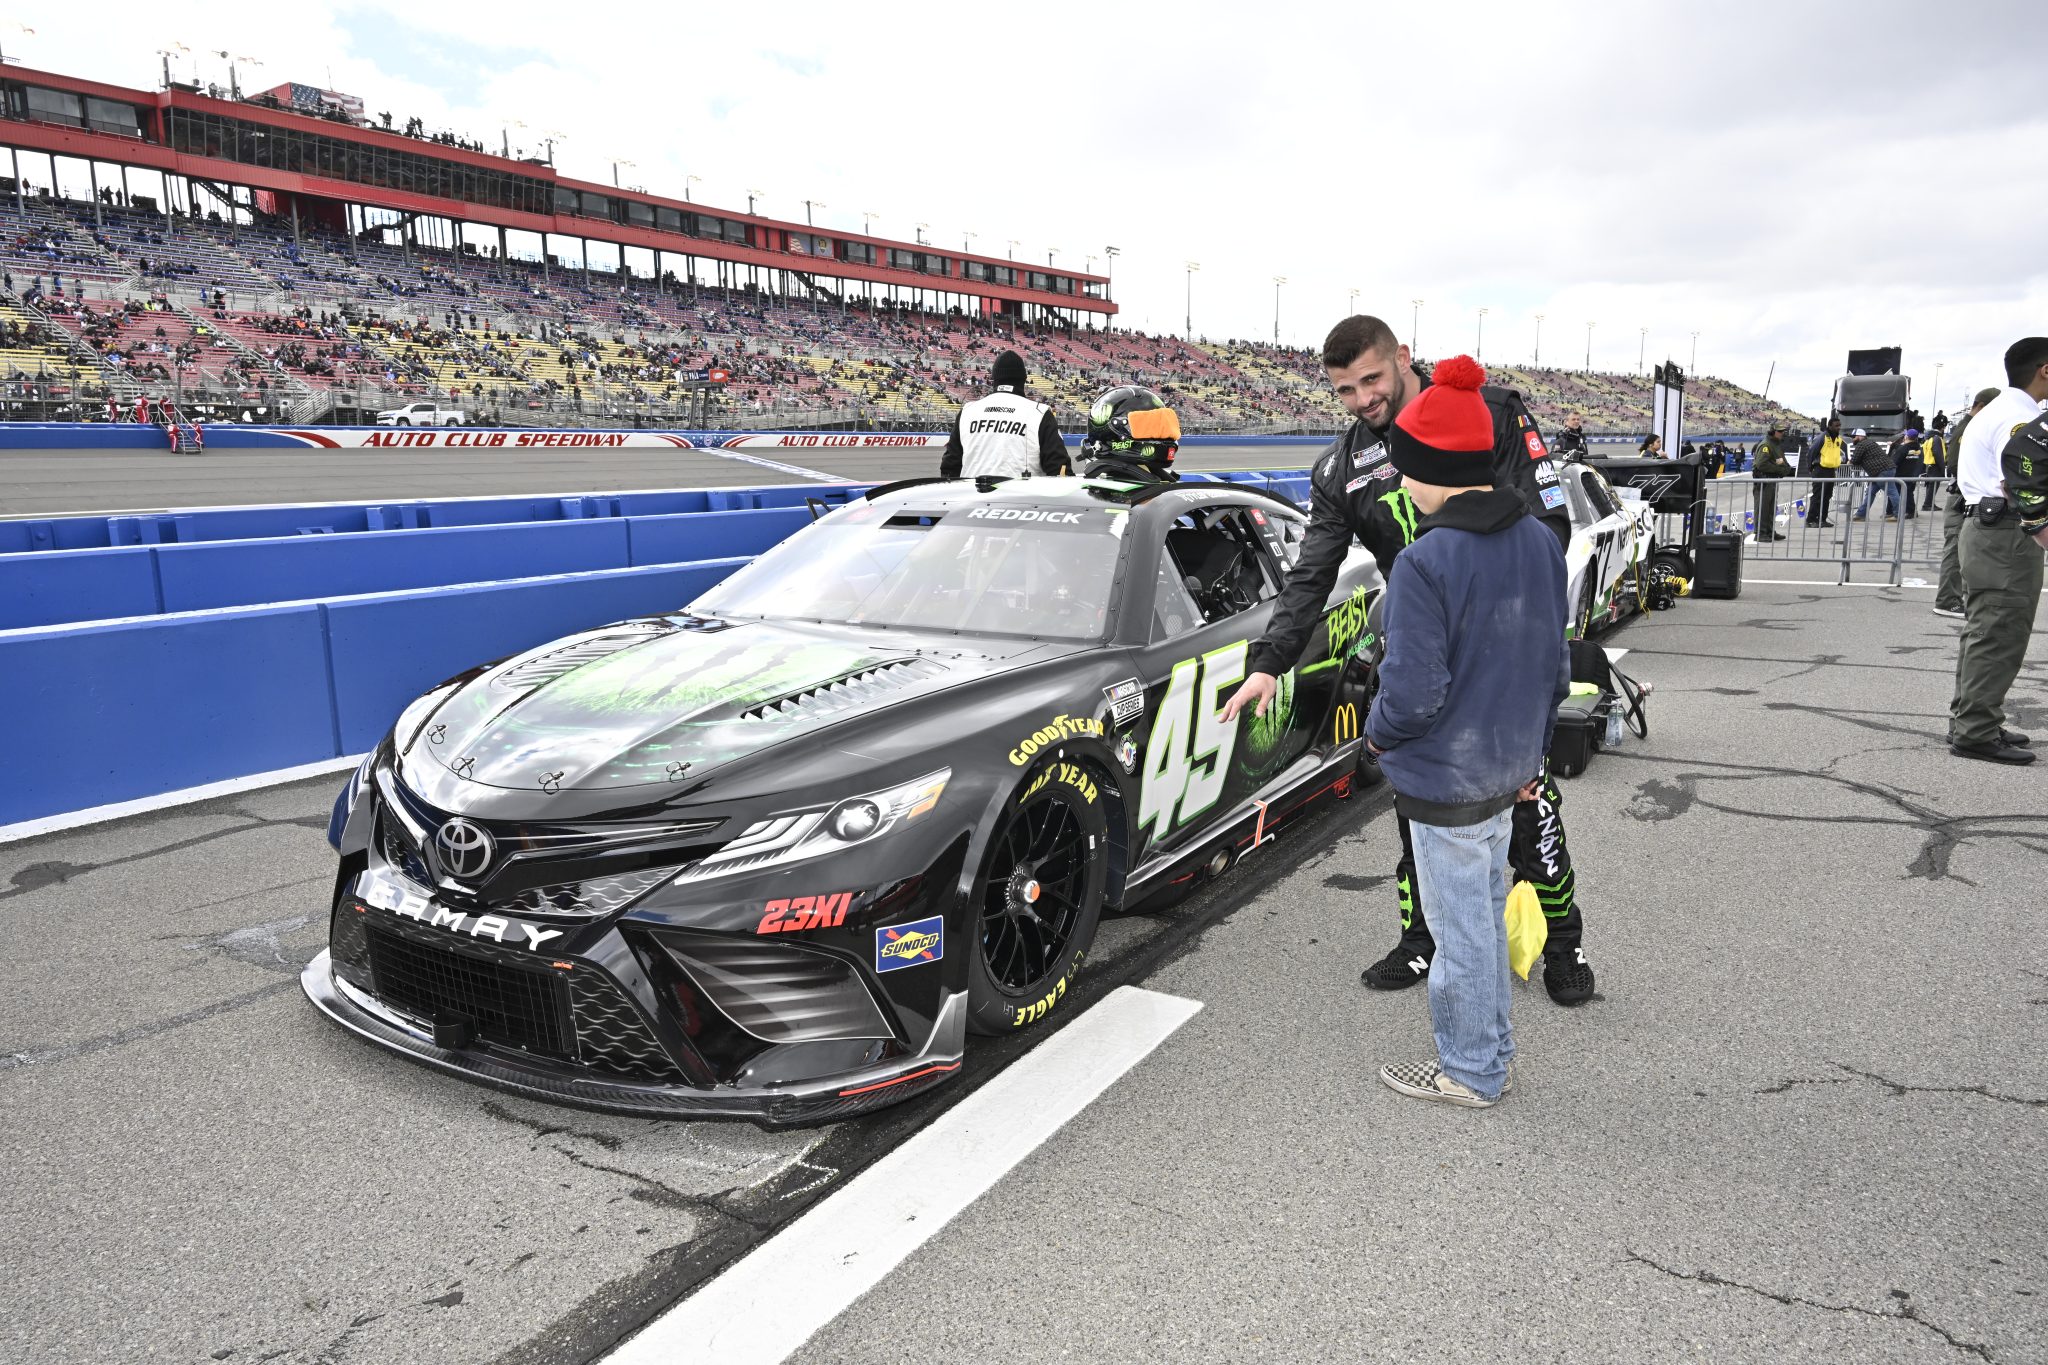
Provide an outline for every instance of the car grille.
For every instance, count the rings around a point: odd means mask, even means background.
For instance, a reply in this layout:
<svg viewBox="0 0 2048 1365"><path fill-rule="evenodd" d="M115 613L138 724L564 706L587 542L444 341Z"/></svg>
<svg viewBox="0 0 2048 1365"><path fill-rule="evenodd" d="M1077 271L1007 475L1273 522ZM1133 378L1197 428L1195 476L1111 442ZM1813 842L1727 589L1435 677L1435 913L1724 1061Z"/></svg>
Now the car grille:
<svg viewBox="0 0 2048 1365"><path fill-rule="evenodd" d="M443 1014L458 1013L474 1019L478 1036L490 1042L560 1059L573 1058L573 1039L561 980L555 974L526 971L424 945L374 928L369 934L371 966L377 994L393 1005L430 1021Z"/></svg>
<svg viewBox="0 0 2048 1365"><path fill-rule="evenodd" d="M501 902L495 907L514 914L582 919L595 919L612 913L675 874L677 868L667 867L649 869L561 885L528 889Z"/></svg>
<svg viewBox="0 0 2048 1365"><path fill-rule="evenodd" d="M378 820L379 851L387 864L420 887L429 888L433 886L433 879L417 847L412 844L396 819L387 813L380 813Z"/></svg>
<svg viewBox="0 0 2048 1365"><path fill-rule="evenodd" d="M483 1041L581 1065L627 1079L682 1084L688 1078L658 1043L646 1018L614 979L587 963L575 962L569 971L539 970L495 957L501 951L483 943L456 950L407 926L368 925L346 901L334 918L329 947L337 969L348 981L402 1010L431 1022L437 1014L460 1013L476 1020L477 1036Z"/></svg>

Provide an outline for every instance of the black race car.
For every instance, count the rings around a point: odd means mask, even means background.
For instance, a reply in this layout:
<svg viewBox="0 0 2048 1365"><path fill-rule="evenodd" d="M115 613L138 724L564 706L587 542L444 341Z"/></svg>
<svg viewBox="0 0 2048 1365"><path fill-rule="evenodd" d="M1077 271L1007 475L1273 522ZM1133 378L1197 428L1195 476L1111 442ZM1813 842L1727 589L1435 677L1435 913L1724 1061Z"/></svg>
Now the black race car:
<svg viewBox="0 0 2048 1365"><path fill-rule="evenodd" d="M962 1066L966 1035L1030 1027L1060 1008L1105 911L1163 902L1226 868L1312 799L1376 779L1360 740L1373 640L1366 618L1381 581L1362 549L1347 564L1324 625L1266 717L1219 723L1306 527L1297 507L1251 487L1205 483L1136 485L1066 478L1011 482L919 481L880 488L819 519L678 614L633 620L579 634L454 678L413 703L339 796L329 836L340 855L328 947L302 974L305 993L331 1019L364 1038L458 1075L540 1098L618 1112L806 1122L887 1104L939 1083Z"/></svg>

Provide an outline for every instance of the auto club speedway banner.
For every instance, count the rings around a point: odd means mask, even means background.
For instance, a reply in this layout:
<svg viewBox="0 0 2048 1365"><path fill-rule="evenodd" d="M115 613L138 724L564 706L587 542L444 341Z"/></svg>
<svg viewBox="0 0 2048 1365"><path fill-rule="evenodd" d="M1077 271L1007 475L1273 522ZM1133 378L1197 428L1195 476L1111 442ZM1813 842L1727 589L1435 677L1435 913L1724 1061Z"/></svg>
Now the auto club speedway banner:
<svg viewBox="0 0 2048 1365"><path fill-rule="evenodd" d="M625 431L553 431L462 428L244 428L223 426L209 429L209 435L231 436L267 430L291 444L320 448L367 449L400 448L543 448L547 449L664 448L717 450L925 448L945 445L945 433L764 433Z"/></svg>

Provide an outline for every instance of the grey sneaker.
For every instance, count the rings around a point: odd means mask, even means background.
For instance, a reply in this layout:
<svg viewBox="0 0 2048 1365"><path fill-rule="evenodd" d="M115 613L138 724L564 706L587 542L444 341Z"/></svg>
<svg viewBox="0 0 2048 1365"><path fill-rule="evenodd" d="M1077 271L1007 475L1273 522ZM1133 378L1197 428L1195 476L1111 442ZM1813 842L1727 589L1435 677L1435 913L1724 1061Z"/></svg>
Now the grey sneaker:
<svg viewBox="0 0 2048 1365"><path fill-rule="evenodd" d="M1957 619L1966 619L1966 613L1961 609L1942 606L1937 604L1932 609L1934 615Z"/></svg>
<svg viewBox="0 0 2048 1365"><path fill-rule="evenodd" d="M1474 1108L1490 1107L1499 1102L1497 1098L1486 1098L1445 1074L1437 1060L1420 1063L1382 1066L1378 1078L1389 1088L1409 1097Z"/></svg>

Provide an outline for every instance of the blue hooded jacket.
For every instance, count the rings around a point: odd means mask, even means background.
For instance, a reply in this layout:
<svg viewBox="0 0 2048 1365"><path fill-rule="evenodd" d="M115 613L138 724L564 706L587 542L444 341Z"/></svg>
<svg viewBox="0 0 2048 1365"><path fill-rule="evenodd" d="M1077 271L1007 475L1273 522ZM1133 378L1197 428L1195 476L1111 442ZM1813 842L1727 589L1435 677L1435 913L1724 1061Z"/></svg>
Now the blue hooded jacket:
<svg viewBox="0 0 2048 1365"><path fill-rule="evenodd" d="M1570 666L1565 631L1566 566L1556 536L1530 516L1516 491L1492 489L1458 494L1420 523L1417 540L1398 555L1386 591L1386 653L1366 729L1404 815L1428 824L1454 827L1480 823L1512 805L1519 789L1539 776L1549 748L1557 707L1570 690Z"/></svg>

